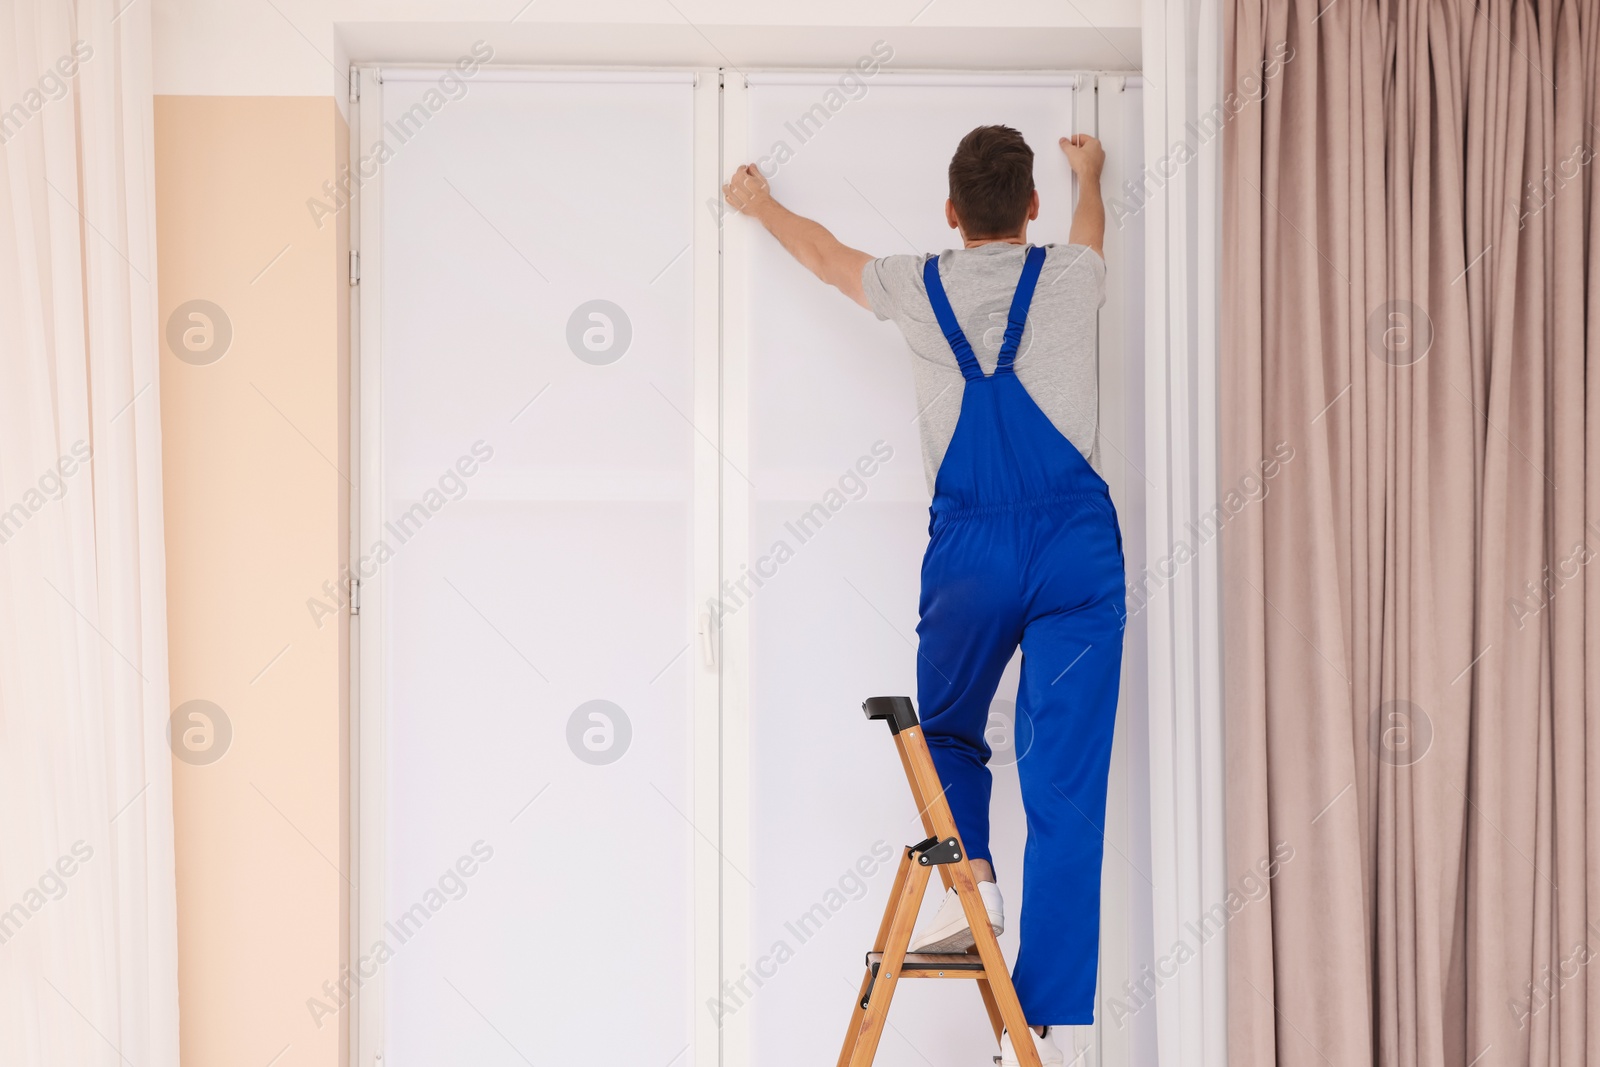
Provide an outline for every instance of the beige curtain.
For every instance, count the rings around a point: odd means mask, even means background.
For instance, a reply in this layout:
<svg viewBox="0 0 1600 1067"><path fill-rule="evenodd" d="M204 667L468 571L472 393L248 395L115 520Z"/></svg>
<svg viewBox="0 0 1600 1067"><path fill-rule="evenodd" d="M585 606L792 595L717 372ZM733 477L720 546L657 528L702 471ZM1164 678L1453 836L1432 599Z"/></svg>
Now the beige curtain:
<svg viewBox="0 0 1600 1067"><path fill-rule="evenodd" d="M1586 375L1600 368L1600 291L1590 255L1596 236L1600 3L1591 0L1234 0L1225 43L1224 81L1266 77L1265 99L1237 114L1223 136L1222 475L1254 469L1279 446L1293 451L1266 495L1223 530L1224 663L1228 776L1228 868L1235 879L1268 856L1278 859L1267 898L1229 921L1229 1048L1234 1065L1600 1063L1600 945L1599 812L1600 720L1591 726L1585 705L1600 712L1600 411Z"/></svg>

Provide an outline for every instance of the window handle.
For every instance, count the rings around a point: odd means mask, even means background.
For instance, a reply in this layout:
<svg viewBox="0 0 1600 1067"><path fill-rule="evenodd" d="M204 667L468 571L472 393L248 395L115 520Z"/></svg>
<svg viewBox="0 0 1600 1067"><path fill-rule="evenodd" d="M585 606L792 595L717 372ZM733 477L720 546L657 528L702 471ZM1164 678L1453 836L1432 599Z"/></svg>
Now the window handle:
<svg viewBox="0 0 1600 1067"><path fill-rule="evenodd" d="M700 615L699 633L701 646L703 663L709 669L717 669L715 625L709 611Z"/></svg>

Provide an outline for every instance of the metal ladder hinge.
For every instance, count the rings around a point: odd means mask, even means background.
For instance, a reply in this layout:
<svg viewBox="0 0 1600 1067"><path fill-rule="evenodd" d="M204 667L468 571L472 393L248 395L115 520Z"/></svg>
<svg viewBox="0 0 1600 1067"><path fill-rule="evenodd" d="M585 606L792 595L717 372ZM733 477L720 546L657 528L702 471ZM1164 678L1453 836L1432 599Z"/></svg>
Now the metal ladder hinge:
<svg viewBox="0 0 1600 1067"><path fill-rule="evenodd" d="M915 845L907 847L916 856L919 864L925 866L935 866L956 862L962 858L959 840L952 836L941 841L937 837L931 837Z"/></svg>

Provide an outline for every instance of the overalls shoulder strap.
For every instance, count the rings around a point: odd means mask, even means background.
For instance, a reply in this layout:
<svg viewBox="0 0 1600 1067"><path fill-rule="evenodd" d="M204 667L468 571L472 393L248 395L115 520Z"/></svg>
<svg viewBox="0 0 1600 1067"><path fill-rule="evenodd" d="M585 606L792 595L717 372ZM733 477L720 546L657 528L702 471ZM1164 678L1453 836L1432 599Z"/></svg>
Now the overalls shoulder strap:
<svg viewBox="0 0 1600 1067"><path fill-rule="evenodd" d="M1041 246L1031 246L1028 251L1021 276L1014 294L1008 317L1008 322L998 359L995 374L1014 373L1013 362L1018 351L1037 282L1046 254L1046 249Z"/></svg>
<svg viewBox="0 0 1600 1067"><path fill-rule="evenodd" d="M941 329L952 349L965 379L978 380L985 376L954 314L942 284L939 271L939 256L931 255L925 261L923 275L929 300ZM1014 373L1013 362L1018 350L1036 285L1046 254L1043 246L1030 246L1010 309L1007 326L995 373Z"/></svg>
<svg viewBox="0 0 1600 1067"><path fill-rule="evenodd" d="M923 272L926 291L937 320L955 355L965 380L978 380L984 377L980 366L954 314L943 287L939 272L939 255L933 254L926 259Z"/></svg>

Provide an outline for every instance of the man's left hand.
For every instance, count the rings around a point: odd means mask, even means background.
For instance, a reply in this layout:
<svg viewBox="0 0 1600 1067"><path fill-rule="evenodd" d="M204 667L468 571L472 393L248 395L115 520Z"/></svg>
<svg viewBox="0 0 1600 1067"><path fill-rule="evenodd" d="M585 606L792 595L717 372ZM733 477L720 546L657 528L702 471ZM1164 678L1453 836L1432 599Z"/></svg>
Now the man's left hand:
<svg viewBox="0 0 1600 1067"><path fill-rule="evenodd" d="M772 202L769 183L755 164L746 164L737 168L727 184L723 185L723 193L728 205L740 214L755 215L764 204Z"/></svg>

